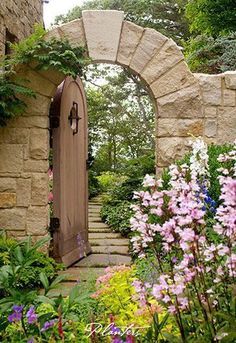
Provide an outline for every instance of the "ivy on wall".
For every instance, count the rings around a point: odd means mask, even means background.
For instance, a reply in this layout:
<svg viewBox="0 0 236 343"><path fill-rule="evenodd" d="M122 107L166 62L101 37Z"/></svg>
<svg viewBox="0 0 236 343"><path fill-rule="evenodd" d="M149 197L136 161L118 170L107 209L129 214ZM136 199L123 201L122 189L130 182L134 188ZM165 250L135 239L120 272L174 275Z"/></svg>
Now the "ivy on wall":
<svg viewBox="0 0 236 343"><path fill-rule="evenodd" d="M47 70L51 68L55 69L67 76L71 76L76 79L77 75L83 76L83 67L88 63L85 48L79 46L77 47L72 47L67 39L60 40L53 38L48 40L44 40L46 32L42 27L37 25L33 34L19 43L15 44L11 44L12 53L8 56L6 56L1 64L0 85L0 126L6 125L7 120L23 113L26 106L25 102L18 97L21 95L35 97L35 93L28 87L22 85L21 80L17 79L16 67L20 65L25 65L34 62L36 70Z"/></svg>

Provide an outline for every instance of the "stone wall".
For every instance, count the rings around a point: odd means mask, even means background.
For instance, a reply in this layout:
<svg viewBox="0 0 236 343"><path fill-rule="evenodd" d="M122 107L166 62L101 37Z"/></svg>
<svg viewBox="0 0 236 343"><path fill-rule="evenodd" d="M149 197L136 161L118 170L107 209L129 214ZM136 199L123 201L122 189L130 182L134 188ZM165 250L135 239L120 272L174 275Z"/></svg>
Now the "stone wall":
<svg viewBox="0 0 236 343"><path fill-rule="evenodd" d="M213 142L219 144L229 142L233 143L236 138L236 71L230 71L218 75L196 74L195 75L199 82L201 90L201 94L204 107L204 121L203 126L204 128L203 135L208 143Z"/></svg>
<svg viewBox="0 0 236 343"><path fill-rule="evenodd" d="M42 23L43 19L43 6L41 0L1 0L0 3L0 55L4 54L5 52L6 36L7 32L11 36L12 40L20 40L28 36L32 31L35 23Z"/></svg>
<svg viewBox="0 0 236 343"><path fill-rule="evenodd" d="M123 20L123 13L115 11L85 11L82 18L53 29L46 37L68 38L71 44L87 46L89 55L93 63L103 62L119 64L128 68L138 75L148 87L152 99L156 107L156 162L157 170L172 163L176 158L180 158L189 149L189 134L205 137L208 141L218 143L231 142L235 139L236 115L235 98L236 94L236 72L229 72L219 75L192 74L184 60L182 52L173 41L152 29L141 27ZM20 236L31 235L38 237L45 235L47 231L48 221L48 208L47 204L48 184L47 172L48 168L49 140L49 129L48 117L51 98L55 93L56 88L62 80L62 76L52 71L42 72L27 66L20 72L31 81L30 86L37 94L37 99L26 99L28 106L24 115L9 122L8 127L0 130L0 228L4 228L14 235Z"/></svg>

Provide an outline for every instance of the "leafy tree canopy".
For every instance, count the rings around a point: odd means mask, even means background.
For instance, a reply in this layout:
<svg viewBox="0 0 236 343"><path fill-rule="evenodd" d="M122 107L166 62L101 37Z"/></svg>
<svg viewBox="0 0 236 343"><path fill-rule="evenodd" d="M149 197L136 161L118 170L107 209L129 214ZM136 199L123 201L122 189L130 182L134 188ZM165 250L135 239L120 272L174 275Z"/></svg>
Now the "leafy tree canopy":
<svg viewBox="0 0 236 343"><path fill-rule="evenodd" d="M193 33L207 34L215 37L220 34L227 34L231 32L236 31L236 0L189 0L186 9L186 15L190 22L190 28Z"/></svg>

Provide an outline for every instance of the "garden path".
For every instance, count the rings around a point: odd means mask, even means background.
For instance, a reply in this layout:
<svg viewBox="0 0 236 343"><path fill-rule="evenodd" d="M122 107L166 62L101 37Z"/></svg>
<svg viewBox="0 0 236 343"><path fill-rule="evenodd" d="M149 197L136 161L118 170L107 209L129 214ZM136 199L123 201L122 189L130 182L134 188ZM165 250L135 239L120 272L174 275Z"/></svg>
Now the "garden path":
<svg viewBox="0 0 236 343"><path fill-rule="evenodd" d="M99 196L89 201L89 240L93 253L78 262L59 274L66 275L66 280L61 283L60 289L51 291L51 296L55 296L61 293L64 297L68 294L73 286L78 282L86 282L89 278L103 275L105 267L123 264L130 265L131 261L129 254L129 240L123 237L118 233L114 233L107 224L103 223L100 214L100 212L102 205L100 196Z"/></svg>

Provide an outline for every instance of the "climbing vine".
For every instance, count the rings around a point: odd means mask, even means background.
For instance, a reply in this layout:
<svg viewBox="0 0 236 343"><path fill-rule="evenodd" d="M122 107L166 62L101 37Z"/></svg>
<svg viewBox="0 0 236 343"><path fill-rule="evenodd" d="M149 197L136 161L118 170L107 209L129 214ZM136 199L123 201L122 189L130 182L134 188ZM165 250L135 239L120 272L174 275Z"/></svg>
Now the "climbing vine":
<svg viewBox="0 0 236 343"><path fill-rule="evenodd" d="M46 31L42 27L37 25L32 35L19 43L10 45L12 52L11 54L5 57L1 64L1 68L3 71L0 76L0 126L6 125L7 120L20 114L23 112L26 106L25 102L19 97L20 95L33 97L35 94L30 88L22 85L22 79L17 79L16 66L28 64L34 62L35 70L47 70L51 68L57 70L67 76L71 76L76 79L77 75L83 76L83 68L88 62L85 49L82 46L72 47L67 39L60 40L53 38L45 40Z"/></svg>

